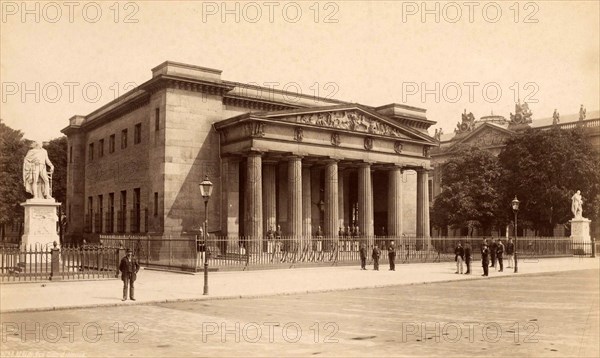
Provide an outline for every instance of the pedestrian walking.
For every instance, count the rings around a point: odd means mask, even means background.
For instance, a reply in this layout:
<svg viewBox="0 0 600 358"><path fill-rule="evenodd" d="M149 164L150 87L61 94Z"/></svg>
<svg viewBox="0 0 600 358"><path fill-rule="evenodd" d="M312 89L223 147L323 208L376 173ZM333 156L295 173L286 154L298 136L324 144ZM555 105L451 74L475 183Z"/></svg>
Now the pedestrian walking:
<svg viewBox="0 0 600 358"><path fill-rule="evenodd" d="M128 290L129 292L129 296L132 301L135 301L134 290L134 283L137 277L137 273L140 267L137 259L133 257L133 253L131 249L127 249L126 256L122 258L120 262L119 269L123 275L121 276L123 283L123 296L122 301L126 301Z"/></svg>
<svg viewBox="0 0 600 358"><path fill-rule="evenodd" d="M490 245L489 244L489 249L491 258L490 267L492 267L496 268L496 258L497 244L495 239L492 239L492 241Z"/></svg>
<svg viewBox="0 0 600 358"><path fill-rule="evenodd" d="M514 263L514 252L515 248L512 237L511 239L510 237L509 240L506 246L506 254L508 259L508 263L507 267L509 268L513 267Z"/></svg>
<svg viewBox="0 0 600 358"><path fill-rule="evenodd" d="M373 263L374 265L374 270L379 270L379 260L381 252L378 246L379 245L375 245L372 252Z"/></svg>
<svg viewBox="0 0 600 358"><path fill-rule="evenodd" d="M489 264L489 257L490 251L487 245L487 241L485 240L484 239L483 244L481 250L481 256L483 271L484 272L482 276L488 276Z"/></svg>
<svg viewBox="0 0 600 358"><path fill-rule="evenodd" d="M389 267L390 267L389 270L391 271L395 271L395 265L396 249L395 244L393 240L391 240L388 247Z"/></svg>
<svg viewBox="0 0 600 358"><path fill-rule="evenodd" d="M463 274L463 272L464 250L460 241L459 241L456 246L455 250L456 274Z"/></svg>
<svg viewBox="0 0 600 358"><path fill-rule="evenodd" d="M464 252L464 258L466 266L466 270L465 274L470 274L471 272L471 258L472 260L471 251L471 246L469 242L468 241L465 245Z"/></svg>
<svg viewBox="0 0 600 358"><path fill-rule="evenodd" d="M366 265L367 251L366 246L363 242L362 244L361 242L359 252L361 263L361 270L366 270Z"/></svg>
<svg viewBox="0 0 600 358"><path fill-rule="evenodd" d="M504 244L503 244L501 239L499 239L498 242L496 252L496 257L500 268L499 272L503 272L503 254L505 250Z"/></svg>

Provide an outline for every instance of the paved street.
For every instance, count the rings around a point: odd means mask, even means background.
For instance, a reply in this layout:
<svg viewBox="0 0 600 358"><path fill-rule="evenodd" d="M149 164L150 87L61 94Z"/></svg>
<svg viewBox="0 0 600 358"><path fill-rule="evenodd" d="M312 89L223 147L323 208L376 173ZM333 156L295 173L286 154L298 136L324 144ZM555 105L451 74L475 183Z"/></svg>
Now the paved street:
<svg viewBox="0 0 600 358"><path fill-rule="evenodd" d="M233 299L78 309L43 312L6 313L2 315L2 356L49 353L64 356L327 356L542 356L553 357L576 356L599 356L599 269L506 277L498 279L448 282L257 298Z"/></svg>

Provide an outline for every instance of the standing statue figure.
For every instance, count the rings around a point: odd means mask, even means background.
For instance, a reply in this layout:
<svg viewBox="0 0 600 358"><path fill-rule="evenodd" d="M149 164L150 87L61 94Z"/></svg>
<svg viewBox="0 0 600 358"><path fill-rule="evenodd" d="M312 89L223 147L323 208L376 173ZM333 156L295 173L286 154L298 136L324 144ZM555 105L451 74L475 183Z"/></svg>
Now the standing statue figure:
<svg viewBox="0 0 600 358"><path fill-rule="evenodd" d="M553 118L553 124L555 124L555 125L559 123L560 123L560 116L558 111L556 110L558 109L554 109Z"/></svg>
<svg viewBox="0 0 600 358"><path fill-rule="evenodd" d="M54 166L49 159L47 151L37 141L31 144L30 149L25 156L23 164L23 178L25 189L28 193L32 194L34 198L38 198L42 197L47 199L51 199L51 176L54 170ZM41 178L42 181L38 187L38 183Z"/></svg>
<svg viewBox="0 0 600 358"><path fill-rule="evenodd" d="M579 120L581 121L585 120L586 116L586 110L583 105L584 104L581 104L579 112Z"/></svg>
<svg viewBox="0 0 600 358"><path fill-rule="evenodd" d="M579 190L577 190L577 191L572 197L572 205L571 209L574 216L574 218L582 218L582 206L583 200Z"/></svg>

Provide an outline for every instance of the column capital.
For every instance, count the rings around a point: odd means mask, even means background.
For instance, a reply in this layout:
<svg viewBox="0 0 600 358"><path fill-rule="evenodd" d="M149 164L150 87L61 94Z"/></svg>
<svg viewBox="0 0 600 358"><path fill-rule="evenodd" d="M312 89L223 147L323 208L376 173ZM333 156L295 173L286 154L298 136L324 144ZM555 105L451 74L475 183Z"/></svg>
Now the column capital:
<svg viewBox="0 0 600 358"><path fill-rule="evenodd" d="M264 153L265 155L265 152L261 151L252 150L247 152L246 152L242 154L242 156L247 157L255 157L260 156L261 158Z"/></svg>

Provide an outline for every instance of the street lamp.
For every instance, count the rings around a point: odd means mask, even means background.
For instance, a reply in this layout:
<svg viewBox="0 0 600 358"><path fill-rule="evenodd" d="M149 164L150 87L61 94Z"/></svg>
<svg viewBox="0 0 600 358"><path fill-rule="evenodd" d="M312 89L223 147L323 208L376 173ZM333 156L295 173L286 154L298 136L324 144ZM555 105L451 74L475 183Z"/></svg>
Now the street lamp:
<svg viewBox="0 0 600 358"><path fill-rule="evenodd" d="M208 295L208 262L207 231L208 217L207 212L207 208L208 202L212 193L213 183L208 180L208 176L206 175L204 180L199 184L201 195L204 200L205 208L204 233L204 282L203 295Z"/></svg>
<svg viewBox="0 0 600 358"><path fill-rule="evenodd" d="M520 203L516 196L515 197L511 203L512 209L514 213L514 234L515 238L514 259L515 263L514 269L514 273L518 273L518 266L517 249L518 245L517 244L517 217Z"/></svg>

